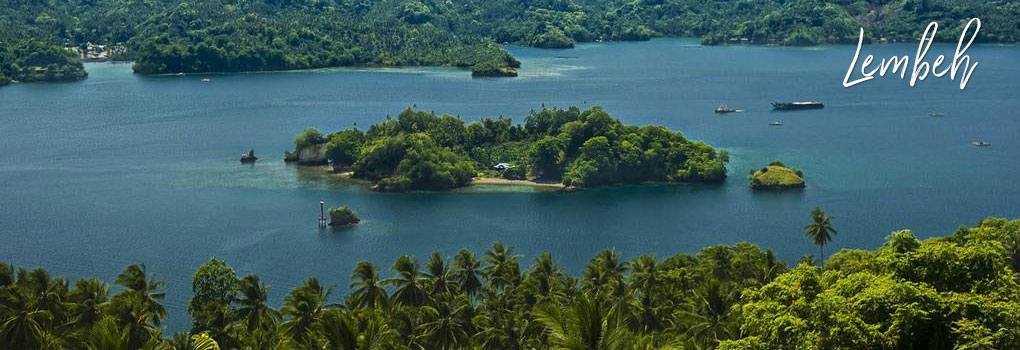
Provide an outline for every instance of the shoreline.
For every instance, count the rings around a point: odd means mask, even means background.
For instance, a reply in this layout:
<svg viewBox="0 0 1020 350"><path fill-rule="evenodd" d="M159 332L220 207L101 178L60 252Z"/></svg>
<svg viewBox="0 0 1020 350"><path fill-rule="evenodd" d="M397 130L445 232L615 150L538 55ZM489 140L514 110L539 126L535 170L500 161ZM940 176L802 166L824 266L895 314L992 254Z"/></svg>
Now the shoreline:
<svg viewBox="0 0 1020 350"><path fill-rule="evenodd" d="M517 180L489 177L473 177L470 183L463 187L465 189L470 188L476 185L518 186L524 186L544 189L569 191L575 188L566 186L558 182L542 182L527 180ZM308 166L297 165L300 167L317 170L328 176L349 180L362 181L368 180L358 179L353 177L353 171L350 170L339 172L334 171L331 166L327 165L321 166L316 165Z"/></svg>
<svg viewBox="0 0 1020 350"><path fill-rule="evenodd" d="M469 185L502 185L525 186L563 190L569 188L561 183L545 182L539 182L527 180L515 180L499 178L483 177L474 177Z"/></svg>

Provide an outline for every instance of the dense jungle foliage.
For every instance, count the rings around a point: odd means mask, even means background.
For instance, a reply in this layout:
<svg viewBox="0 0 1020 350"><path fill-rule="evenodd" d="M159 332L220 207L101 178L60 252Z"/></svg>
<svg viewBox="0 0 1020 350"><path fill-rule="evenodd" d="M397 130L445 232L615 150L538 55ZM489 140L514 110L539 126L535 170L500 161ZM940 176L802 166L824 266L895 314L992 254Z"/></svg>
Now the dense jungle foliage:
<svg viewBox="0 0 1020 350"><path fill-rule="evenodd" d="M386 277L372 262L359 262L347 279L346 273L323 277L350 285L344 294L333 285L312 277L286 295L278 309L268 297L269 287L256 275L240 276L223 261L213 258L194 273L189 313L194 321L190 333L203 343L218 343L219 349L583 349L588 350L651 349L1015 349L1020 342L1020 221L988 218L971 228L962 227L948 237L919 240L908 230L893 232L877 250L842 250L817 268L809 255L791 269L770 252L748 243L708 247L693 255L680 254L662 259L649 254L628 260L612 249L600 251L577 276L566 273L548 253L527 260L499 242L480 254L465 249L450 257L436 252L421 261L411 255L397 258ZM0 263L0 343L7 349L195 350L187 334L163 335L166 310L162 305L164 283L143 265L131 265L115 279L113 287L92 277L72 282L41 269L27 270Z"/></svg>
<svg viewBox="0 0 1020 350"><path fill-rule="evenodd" d="M704 143L690 141L681 134L663 127L626 125L597 106L583 111L574 107L567 109L545 108L530 113L522 124L514 124L510 118L484 118L476 122L467 123L456 117L409 109L403 111L397 117L372 126L365 132L355 129L348 129L325 136L316 129L304 130L295 140L296 149L325 142L327 155L333 162L335 168L351 168L354 177L376 181L378 190L393 191L414 189L443 190L466 185L481 172L483 176L500 176L512 179L530 178L547 181L560 181L566 186L589 187L620 183L632 183L648 181L701 182L722 181L726 175L727 151L717 151ZM509 163L510 169L493 169L500 163Z"/></svg>
<svg viewBox="0 0 1020 350"><path fill-rule="evenodd" d="M83 66L76 53L57 45L40 40L23 40L9 47L0 41L0 85L8 84L12 80L23 82L77 80L87 76Z"/></svg>
<svg viewBox="0 0 1020 350"><path fill-rule="evenodd" d="M856 42L859 27L865 27L868 41L915 41L929 21L940 21L939 41L955 41L964 22L975 16L984 20L979 42L1017 42L1020 37L1020 1L910 0L768 0L764 1L638 0L497 0L493 1L383 0L203 0L191 3L172 0L0 0L0 42L10 46L27 39L41 39L56 45L75 46L88 42L126 45L127 51L119 58L135 60L138 73L160 73L297 69L352 65L443 65L478 68L479 75L507 75L516 62L497 42L552 48L572 47L575 43L599 40L642 40L662 36L703 36L705 44L742 43L792 45Z"/></svg>

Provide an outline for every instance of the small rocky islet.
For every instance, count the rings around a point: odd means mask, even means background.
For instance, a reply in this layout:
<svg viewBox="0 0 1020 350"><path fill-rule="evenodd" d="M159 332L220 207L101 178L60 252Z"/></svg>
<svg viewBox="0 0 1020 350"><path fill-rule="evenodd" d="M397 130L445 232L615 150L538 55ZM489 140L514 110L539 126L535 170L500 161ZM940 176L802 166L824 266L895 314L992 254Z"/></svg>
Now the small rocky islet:
<svg viewBox="0 0 1020 350"><path fill-rule="evenodd" d="M778 161L774 161L767 166L751 172L750 183L751 188L757 190L782 190L802 188L806 187L803 172L797 169L791 168Z"/></svg>

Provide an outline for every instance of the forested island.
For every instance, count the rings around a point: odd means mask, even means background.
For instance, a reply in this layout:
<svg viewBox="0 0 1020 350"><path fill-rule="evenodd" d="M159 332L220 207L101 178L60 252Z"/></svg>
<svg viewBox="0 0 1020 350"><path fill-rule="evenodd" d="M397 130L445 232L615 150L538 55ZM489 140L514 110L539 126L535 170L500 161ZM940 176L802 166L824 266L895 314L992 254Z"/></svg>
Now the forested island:
<svg viewBox="0 0 1020 350"><path fill-rule="evenodd" d="M41 269L27 270L0 263L0 341L9 349L193 350L190 334L206 343L216 342L219 349L509 349L713 349L736 350L793 349L1013 349L1020 338L1020 220L989 218L970 228L962 227L949 236L919 240L908 230L893 232L877 250L844 249L818 266L809 254L792 266L776 258L772 252L748 243L708 247L693 255L679 254L663 258L648 254L628 260L619 252L607 249L596 254L578 276L567 273L549 253L526 259L498 242L482 253L463 249L451 257L435 253L421 260L411 256L398 257L384 277L380 267L363 260L350 273L348 290L337 289L335 285L312 277L286 295L279 309L269 297L270 287L253 274L240 277L225 261L214 258L197 269L191 282L194 295L187 308L194 324L190 331L167 335L161 326L168 313L162 304L164 282L143 265L130 265L110 285L91 277L72 282ZM329 281L348 283L343 275L325 277Z"/></svg>
<svg viewBox="0 0 1020 350"><path fill-rule="evenodd" d="M590 187L621 183L655 182L716 182L725 179L728 154L725 150L719 151L702 142L690 141L681 134L663 127L626 125L599 107L582 110L572 107L567 109L547 108L529 113L523 124L514 124L510 118L485 118L468 124L456 117L406 109L396 117L370 127L364 132L353 128L326 135L312 127L295 137L295 149L291 159L309 165L324 165L330 160L336 171L352 171L352 177L374 181L374 189L385 191L422 190L443 190L468 185L475 176L498 177L562 182L565 186Z"/></svg>
<svg viewBox="0 0 1020 350"><path fill-rule="evenodd" d="M360 65L404 66L413 65L470 67L476 76L511 76L517 61L498 45L504 43L549 48L568 48L585 41L640 40L666 36L701 36L705 44L811 45L855 42L859 27L866 27L867 42L916 41L928 21L938 21L942 27L936 40L952 41L968 18L980 17L985 25L976 41L1011 43L1020 40L1016 18L1020 17L1020 0L976 2L927 0L869 0L847 1L801 0L734 1L662 0L455 1L417 0L368 1L334 0L207 0L184 3L172 0L128 1L124 0L76 1L8 1L0 9L0 45L9 46L24 40L37 40L68 47L90 43L123 44L127 50L116 58L135 61L136 73L165 73L258 71Z"/></svg>

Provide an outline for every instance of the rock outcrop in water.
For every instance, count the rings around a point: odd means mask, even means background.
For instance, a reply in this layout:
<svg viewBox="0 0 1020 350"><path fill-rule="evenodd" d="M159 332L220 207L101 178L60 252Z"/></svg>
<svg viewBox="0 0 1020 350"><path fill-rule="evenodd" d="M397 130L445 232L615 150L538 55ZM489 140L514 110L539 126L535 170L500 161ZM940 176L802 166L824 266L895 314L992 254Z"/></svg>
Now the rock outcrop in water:
<svg viewBox="0 0 1020 350"><path fill-rule="evenodd" d="M328 160L326 152L326 145L321 143L319 144L314 144L306 146L294 152L289 151L285 151L284 160L286 162L296 162L302 165L323 165L328 164Z"/></svg>
<svg viewBox="0 0 1020 350"><path fill-rule="evenodd" d="M330 219L329 225L334 227L343 226L347 226L359 223L360 219L357 217L357 213L351 209L345 206L337 208L338 207L330 208L328 212Z"/></svg>
<svg viewBox="0 0 1020 350"><path fill-rule="evenodd" d="M298 163L302 165L324 165L328 163L328 159L326 153L326 148L325 144L319 143L306 146L298 151Z"/></svg>

